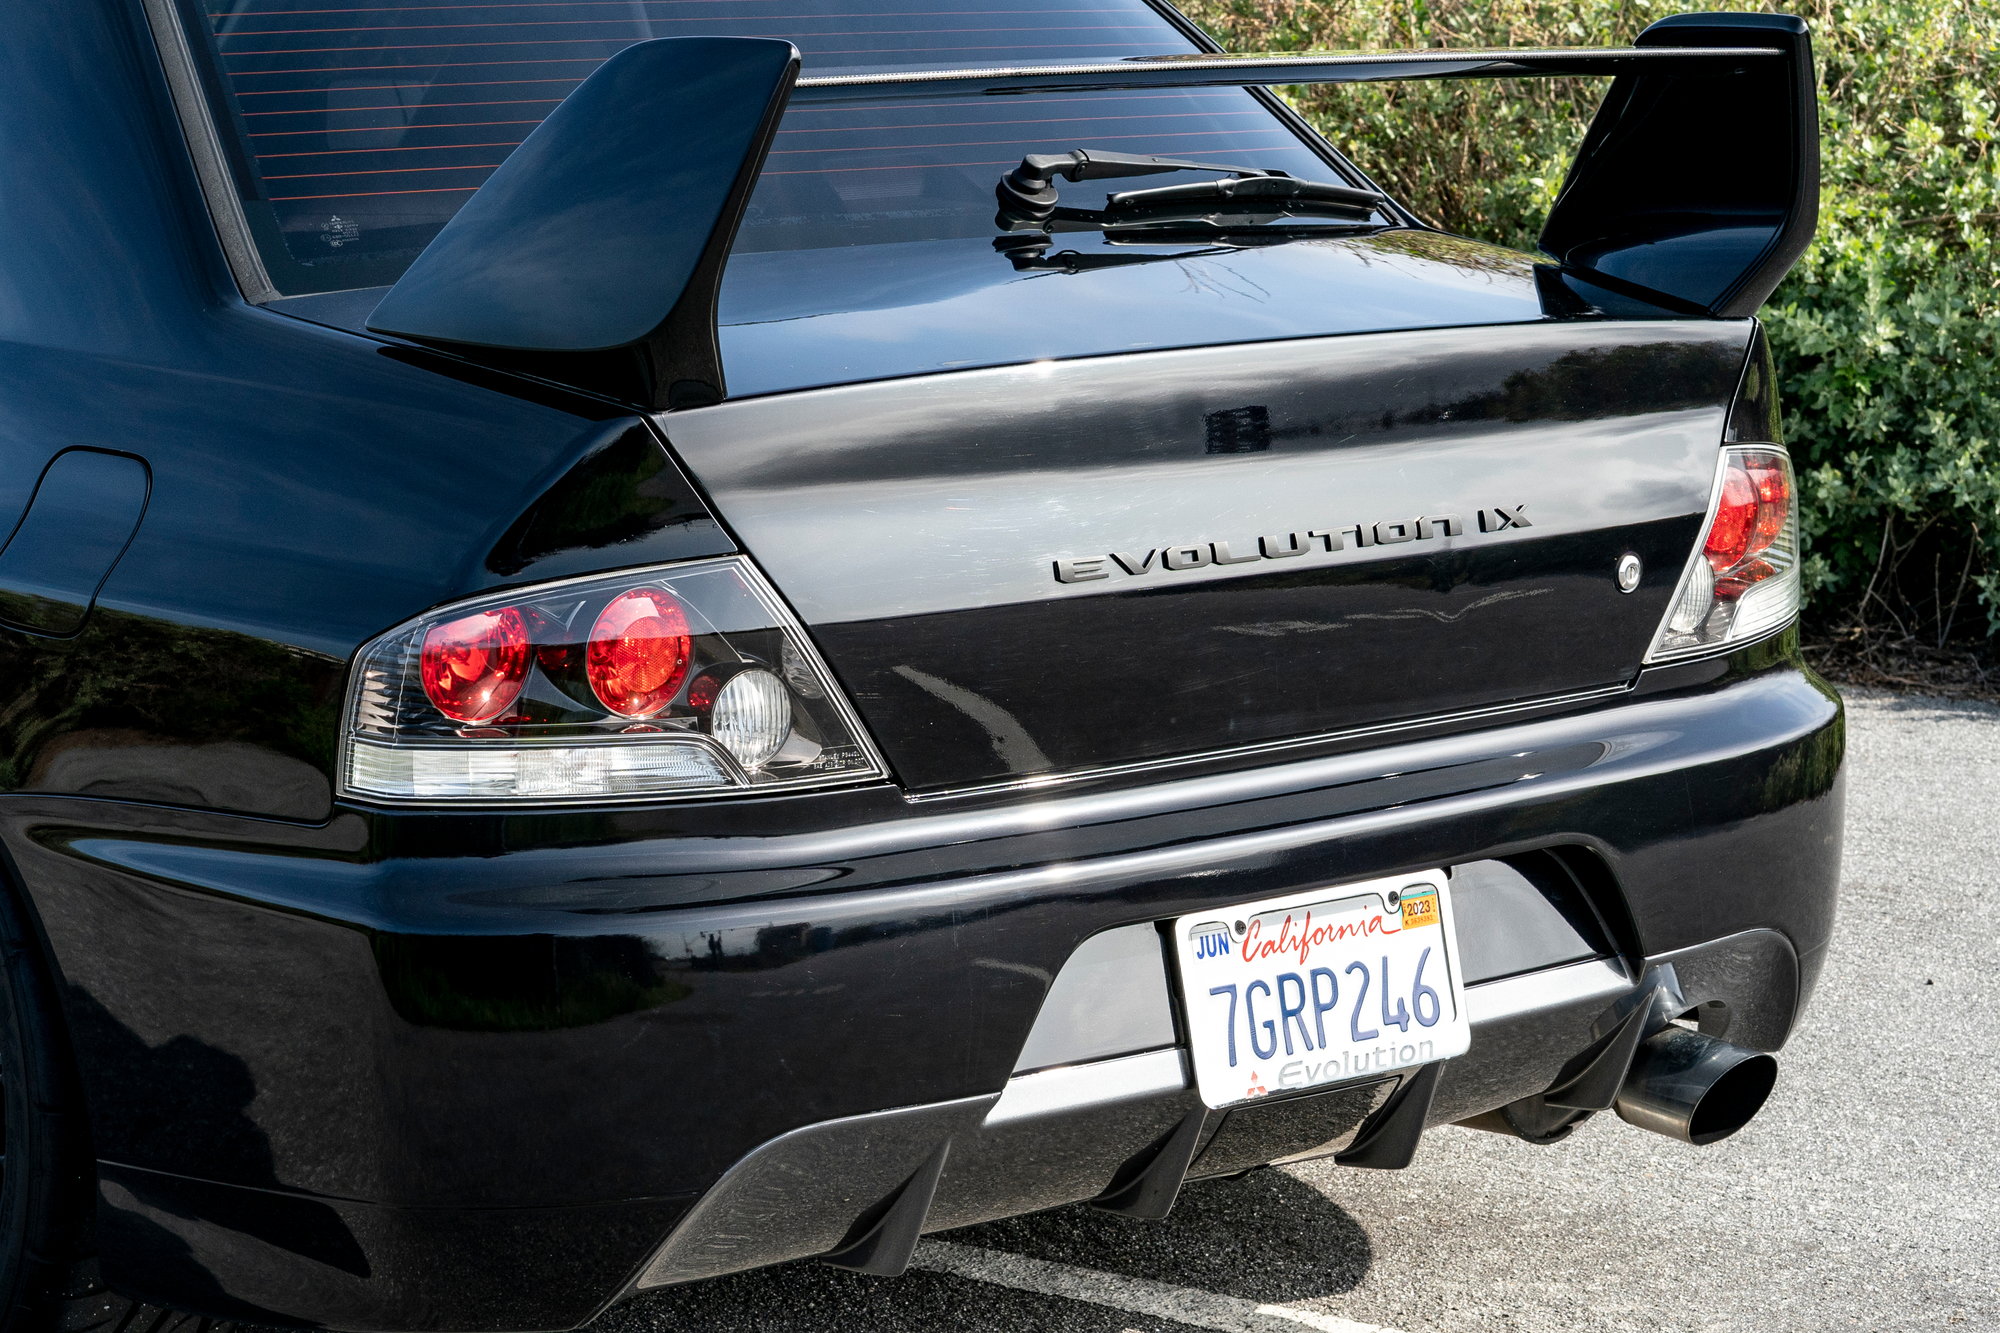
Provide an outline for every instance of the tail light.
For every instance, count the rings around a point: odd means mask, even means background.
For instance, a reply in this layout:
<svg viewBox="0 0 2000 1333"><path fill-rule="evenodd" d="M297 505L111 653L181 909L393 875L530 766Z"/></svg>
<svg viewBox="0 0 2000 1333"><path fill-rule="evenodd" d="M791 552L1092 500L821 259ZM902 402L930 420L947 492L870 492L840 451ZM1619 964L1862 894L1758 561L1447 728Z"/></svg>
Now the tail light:
<svg viewBox="0 0 2000 1333"><path fill-rule="evenodd" d="M733 557L546 585L455 605L395 629L365 646L358 657L344 731L343 791L353 796L405 802L498 804L686 797L796 788L886 777L885 766L803 633L747 560Z"/></svg>
<svg viewBox="0 0 2000 1333"><path fill-rule="evenodd" d="M513 607L475 613L429 627L424 634L418 669L427 699L445 716L460 722L484 722L499 717L518 696L527 676L531 646L521 613Z"/></svg>
<svg viewBox="0 0 2000 1333"><path fill-rule="evenodd" d="M692 634L686 608L675 594L663 588L649 587L628 590L615 596L597 616L585 647L586 673L595 697L610 711L626 718L649 718L670 707L689 671L692 654Z"/></svg>
<svg viewBox="0 0 2000 1333"><path fill-rule="evenodd" d="M1789 456L1781 446L1731 446L1722 451L1702 544L1688 566L1646 660L1657 662L1747 642L1784 626L1798 614L1800 603L1798 517L1795 479Z"/></svg>

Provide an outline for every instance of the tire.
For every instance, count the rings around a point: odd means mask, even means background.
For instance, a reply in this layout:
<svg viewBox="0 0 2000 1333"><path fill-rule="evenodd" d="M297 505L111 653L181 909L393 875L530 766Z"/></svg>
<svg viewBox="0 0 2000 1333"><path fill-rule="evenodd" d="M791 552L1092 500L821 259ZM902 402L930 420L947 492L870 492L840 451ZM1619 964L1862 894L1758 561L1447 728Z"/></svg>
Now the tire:
<svg viewBox="0 0 2000 1333"><path fill-rule="evenodd" d="M0 881L0 1333L222 1333L232 1327L223 1321L172 1311L115 1295L102 1283L90 1243L95 1180L86 1123L55 990L36 935L11 887Z"/></svg>
<svg viewBox="0 0 2000 1333"><path fill-rule="evenodd" d="M70 1266L68 1281L43 1308L36 1331L50 1330L54 1333L232 1333L236 1326L230 1322L178 1311L117 1296L102 1285L94 1258Z"/></svg>

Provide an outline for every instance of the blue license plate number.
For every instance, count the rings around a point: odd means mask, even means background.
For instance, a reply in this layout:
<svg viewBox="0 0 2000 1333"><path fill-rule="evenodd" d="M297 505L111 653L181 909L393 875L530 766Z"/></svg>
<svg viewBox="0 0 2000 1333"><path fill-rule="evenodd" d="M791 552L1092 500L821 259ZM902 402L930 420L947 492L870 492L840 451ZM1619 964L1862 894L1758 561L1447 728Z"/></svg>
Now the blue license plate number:
<svg viewBox="0 0 2000 1333"><path fill-rule="evenodd" d="M1442 872L1420 872L1186 916L1174 922L1174 946L1197 1085L1206 1105L1220 1107L1284 1092L1370 1078L1464 1053L1470 1040L1449 902L1449 882Z"/></svg>

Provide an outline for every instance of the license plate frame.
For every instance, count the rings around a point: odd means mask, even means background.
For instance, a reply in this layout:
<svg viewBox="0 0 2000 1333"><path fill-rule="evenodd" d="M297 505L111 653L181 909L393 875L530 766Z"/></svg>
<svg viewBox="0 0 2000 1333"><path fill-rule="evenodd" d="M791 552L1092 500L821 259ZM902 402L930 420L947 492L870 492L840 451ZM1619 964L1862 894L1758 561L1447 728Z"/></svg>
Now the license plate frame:
<svg viewBox="0 0 2000 1333"><path fill-rule="evenodd" d="M1184 1027L1198 1092L1209 1108L1237 1105L1263 1097L1371 1079L1463 1054L1471 1043L1448 875L1438 869L1325 886L1174 918L1170 927Z"/></svg>

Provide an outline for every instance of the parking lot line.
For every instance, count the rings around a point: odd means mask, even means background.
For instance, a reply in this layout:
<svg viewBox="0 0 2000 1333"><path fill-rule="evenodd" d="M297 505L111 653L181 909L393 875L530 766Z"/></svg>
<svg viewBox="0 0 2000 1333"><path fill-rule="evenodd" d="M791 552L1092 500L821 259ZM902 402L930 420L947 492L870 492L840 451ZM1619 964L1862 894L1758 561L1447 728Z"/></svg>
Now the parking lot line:
<svg viewBox="0 0 2000 1333"><path fill-rule="evenodd" d="M1301 1328L1327 1333L1396 1333L1392 1329L1283 1305L1267 1304L1144 1279L1066 1265L976 1246L934 1240L919 1245L911 1265L916 1268L1045 1295L1086 1302L1129 1313L1226 1333L1294 1333Z"/></svg>

